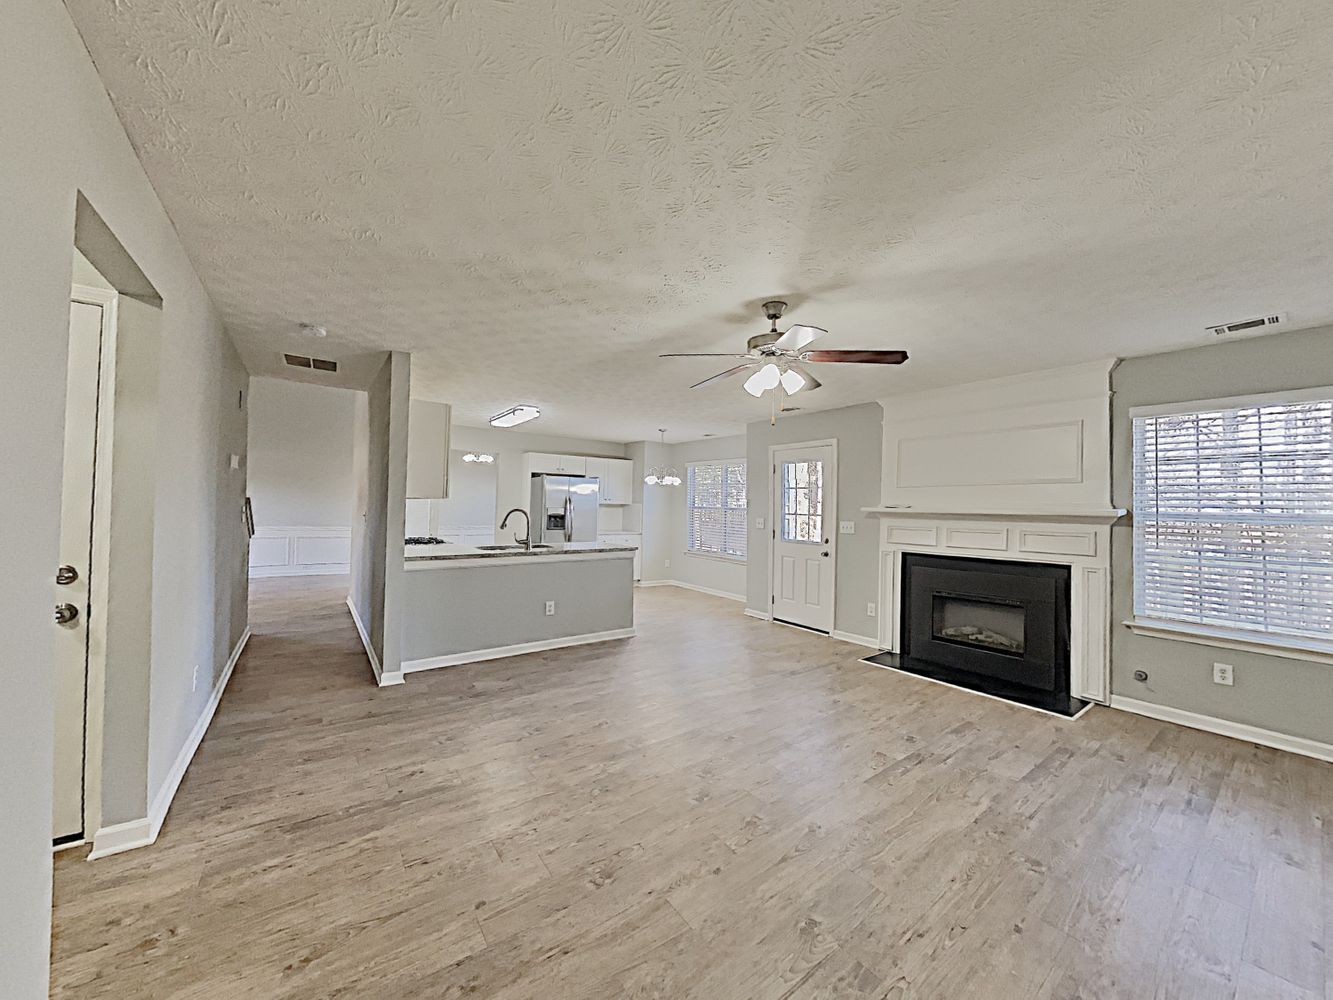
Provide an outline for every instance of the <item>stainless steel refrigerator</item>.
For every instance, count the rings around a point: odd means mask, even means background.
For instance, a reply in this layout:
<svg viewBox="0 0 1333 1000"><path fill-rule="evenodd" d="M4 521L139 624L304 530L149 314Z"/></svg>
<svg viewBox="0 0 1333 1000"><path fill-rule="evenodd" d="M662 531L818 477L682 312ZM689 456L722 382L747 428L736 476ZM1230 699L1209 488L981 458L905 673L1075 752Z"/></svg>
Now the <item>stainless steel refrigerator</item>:
<svg viewBox="0 0 1333 1000"><path fill-rule="evenodd" d="M600 486L598 477L589 477L534 473L531 478L531 528L533 543L557 544L571 542L595 542L597 538L597 524Z"/></svg>

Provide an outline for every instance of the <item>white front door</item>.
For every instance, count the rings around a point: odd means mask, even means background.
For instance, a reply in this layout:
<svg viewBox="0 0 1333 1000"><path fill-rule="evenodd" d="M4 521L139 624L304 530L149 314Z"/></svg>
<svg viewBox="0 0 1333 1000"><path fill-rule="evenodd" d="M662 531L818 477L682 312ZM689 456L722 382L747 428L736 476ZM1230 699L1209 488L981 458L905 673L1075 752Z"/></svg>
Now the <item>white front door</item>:
<svg viewBox="0 0 1333 1000"><path fill-rule="evenodd" d="M99 305L71 302L59 557L60 564L54 589L57 608L73 609L73 619L56 627L53 838L56 843L82 840L84 833L84 774L89 602L93 519L92 514L99 368L103 311Z"/></svg>
<svg viewBox="0 0 1333 1000"><path fill-rule="evenodd" d="M831 444L782 447L773 451L773 494L775 502L772 573L772 611L774 619L828 632L833 630L836 509L836 451Z"/></svg>

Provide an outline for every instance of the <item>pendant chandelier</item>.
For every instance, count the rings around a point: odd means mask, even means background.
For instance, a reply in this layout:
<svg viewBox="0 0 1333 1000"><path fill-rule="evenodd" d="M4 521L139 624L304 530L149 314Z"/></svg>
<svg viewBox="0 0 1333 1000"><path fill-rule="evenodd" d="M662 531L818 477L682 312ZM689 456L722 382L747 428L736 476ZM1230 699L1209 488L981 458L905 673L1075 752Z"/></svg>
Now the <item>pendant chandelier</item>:
<svg viewBox="0 0 1333 1000"><path fill-rule="evenodd" d="M644 483L651 486L680 486L682 482L674 467L660 466L653 466L644 478ZM665 448L665 429L659 429L660 442Z"/></svg>

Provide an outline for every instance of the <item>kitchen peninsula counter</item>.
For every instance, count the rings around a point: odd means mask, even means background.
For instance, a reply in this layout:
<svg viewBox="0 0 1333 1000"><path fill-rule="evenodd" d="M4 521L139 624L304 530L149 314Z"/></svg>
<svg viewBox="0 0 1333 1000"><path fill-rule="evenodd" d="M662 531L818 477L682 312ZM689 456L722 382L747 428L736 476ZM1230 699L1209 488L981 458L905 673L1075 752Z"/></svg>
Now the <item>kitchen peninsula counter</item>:
<svg viewBox="0 0 1333 1000"><path fill-rule="evenodd" d="M565 544L546 548L483 548L450 544L410 546L404 560L402 667L404 673L601 642L629 639L634 635L633 546L590 542Z"/></svg>

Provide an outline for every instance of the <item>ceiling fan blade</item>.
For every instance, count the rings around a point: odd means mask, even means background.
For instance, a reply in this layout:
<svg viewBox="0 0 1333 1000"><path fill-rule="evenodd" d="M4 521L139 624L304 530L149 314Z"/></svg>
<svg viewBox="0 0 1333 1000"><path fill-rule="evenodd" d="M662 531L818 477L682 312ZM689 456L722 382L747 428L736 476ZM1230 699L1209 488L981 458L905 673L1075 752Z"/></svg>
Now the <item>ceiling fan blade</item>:
<svg viewBox="0 0 1333 1000"><path fill-rule="evenodd" d="M754 363L740 365L717 374L690 386L691 389L697 389L749 370L754 367Z"/></svg>
<svg viewBox="0 0 1333 1000"><path fill-rule="evenodd" d="M776 349L781 350L799 351L817 338L826 334L826 330L816 327L804 325L795 325L790 328L771 346Z"/></svg>
<svg viewBox="0 0 1333 1000"><path fill-rule="evenodd" d="M754 357L750 354L730 353L670 353L666 354L658 354L659 358L707 357L734 358L744 358L748 359Z"/></svg>
<svg viewBox="0 0 1333 1000"><path fill-rule="evenodd" d="M899 350L815 350L801 354L799 360L803 362L826 363L891 364L902 364L908 360L907 352Z"/></svg>
<svg viewBox="0 0 1333 1000"><path fill-rule="evenodd" d="M813 390L822 386L822 382L818 379L807 369L794 363L789 366L799 372L806 380L806 385L803 387L807 390Z"/></svg>

